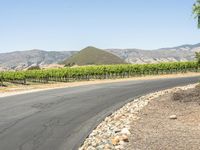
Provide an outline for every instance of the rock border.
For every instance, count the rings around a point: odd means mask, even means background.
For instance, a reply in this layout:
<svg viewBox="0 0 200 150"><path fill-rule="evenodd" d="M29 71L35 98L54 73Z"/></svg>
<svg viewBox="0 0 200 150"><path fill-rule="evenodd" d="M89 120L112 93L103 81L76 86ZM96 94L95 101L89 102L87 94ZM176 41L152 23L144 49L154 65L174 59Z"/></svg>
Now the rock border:
<svg viewBox="0 0 200 150"><path fill-rule="evenodd" d="M139 119L138 115L137 115L144 107L148 105L149 102L165 94L176 92L180 90L185 90L193 88L199 84L191 84L186 86L181 86L169 89L156 92L145 95L133 100L133 101L128 103L118 110L113 113L109 116L104 119L92 132L84 142L82 146L78 149L81 150L123 150L125 146L129 141L129 136L131 135L130 128L130 123L134 121Z"/></svg>

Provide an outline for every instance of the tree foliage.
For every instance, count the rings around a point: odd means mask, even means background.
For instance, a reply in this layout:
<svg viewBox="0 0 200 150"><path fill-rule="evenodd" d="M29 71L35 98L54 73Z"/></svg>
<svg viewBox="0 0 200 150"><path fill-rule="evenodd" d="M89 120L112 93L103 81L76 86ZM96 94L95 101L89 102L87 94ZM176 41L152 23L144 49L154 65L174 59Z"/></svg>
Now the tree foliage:
<svg viewBox="0 0 200 150"><path fill-rule="evenodd" d="M196 58L199 65L200 65L200 52L196 52Z"/></svg>
<svg viewBox="0 0 200 150"><path fill-rule="evenodd" d="M195 18L199 19L198 20L198 28L200 28L200 0L197 0L195 4L193 6L193 14L195 14Z"/></svg>

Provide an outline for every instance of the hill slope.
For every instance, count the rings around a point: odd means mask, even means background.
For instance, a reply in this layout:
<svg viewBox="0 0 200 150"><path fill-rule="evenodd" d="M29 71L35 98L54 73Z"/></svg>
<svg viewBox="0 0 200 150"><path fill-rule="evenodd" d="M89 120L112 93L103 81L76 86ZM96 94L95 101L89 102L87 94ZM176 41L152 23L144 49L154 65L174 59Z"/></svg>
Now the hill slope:
<svg viewBox="0 0 200 150"><path fill-rule="evenodd" d="M176 47L169 48L165 48L154 50L149 50L131 49L107 49L105 50L111 53L114 54L129 63L149 63L168 62L189 61L195 60L195 53L196 51L200 51L200 44L197 44L193 45L184 45Z"/></svg>
<svg viewBox="0 0 200 150"><path fill-rule="evenodd" d="M79 56L74 56L69 59L78 59L77 62L82 61L87 63L84 64L92 64L95 59L96 64L102 64L102 60L111 64L114 59L114 62L121 63L125 61L129 63L154 63L161 62L188 61L195 60L195 52L200 50L200 44L196 44L194 45L184 45L176 47L169 48L165 48L154 50L127 49L107 49L103 51L98 49L95 52L90 50L86 50L86 52L68 51L48 51L36 50L22 51L18 51L7 53L0 53L0 70L20 69L24 69L34 65L38 65L42 66L51 64L55 64L63 61L67 62L69 57L76 53ZM90 47L86 49L97 49ZM98 50L98 55L92 54L97 52ZM79 57L81 53L82 57ZM121 59L117 58L120 57Z"/></svg>
<svg viewBox="0 0 200 150"><path fill-rule="evenodd" d="M103 50L93 47L88 47L75 54L69 58L64 61L63 63L67 65L93 65L110 64L123 64L126 62L117 56Z"/></svg>
<svg viewBox="0 0 200 150"><path fill-rule="evenodd" d="M59 51L61 52L53 51L34 50L30 50L28 51L18 51L7 53L0 53L0 70L8 70L12 69L15 70L19 70L27 68L34 65L39 65L41 66L50 64L54 64L64 60L65 59L69 57L76 52L72 51Z"/></svg>

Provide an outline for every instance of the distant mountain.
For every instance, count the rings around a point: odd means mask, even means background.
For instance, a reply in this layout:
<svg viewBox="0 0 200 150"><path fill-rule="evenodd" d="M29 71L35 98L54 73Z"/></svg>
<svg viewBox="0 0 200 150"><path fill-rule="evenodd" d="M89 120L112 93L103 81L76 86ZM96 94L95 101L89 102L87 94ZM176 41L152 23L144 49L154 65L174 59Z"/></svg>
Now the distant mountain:
<svg viewBox="0 0 200 150"><path fill-rule="evenodd" d="M106 51L116 55L125 60L126 62L131 63L140 63L138 64L145 63L149 63L168 62L187 61L191 61L195 59L195 53L196 51L200 51L200 44L197 44L193 45L184 45L176 47L168 48L163 48L155 50L149 50L131 49L106 49Z"/></svg>
<svg viewBox="0 0 200 150"><path fill-rule="evenodd" d="M73 51L59 51L61 52L53 51L34 50L30 50L26 51L18 51L7 53L0 53L0 70L19 70L27 68L31 66L39 65L40 66L51 64L55 64L69 57L75 53L77 52Z"/></svg>
<svg viewBox="0 0 200 150"><path fill-rule="evenodd" d="M122 64L126 63L125 61L117 56L103 50L93 47L88 47L75 54L69 58L64 61L63 63L67 65L93 65L110 64Z"/></svg>
<svg viewBox="0 0 200 150"><path fill-rule="evenodd" d="M46 68L53 66L56 66L57 63L63 62L66 64L89 65L96 64L120 64L125 62L130 63L140 63L138 64L147 63L169 62L186 61L190 61L195 60L195 52L198 51L200 52L200 44L196 44L194 45L184 45L176 47L168 48L163 48L155 50L151 50L129 49L107 49L103 50L93 47L88 47L84 49L79 52L75 51L48 51L38 50L18 51L7 53L0 53L0 70L19 70L28 68L36 65L43 66Z"/></svg>

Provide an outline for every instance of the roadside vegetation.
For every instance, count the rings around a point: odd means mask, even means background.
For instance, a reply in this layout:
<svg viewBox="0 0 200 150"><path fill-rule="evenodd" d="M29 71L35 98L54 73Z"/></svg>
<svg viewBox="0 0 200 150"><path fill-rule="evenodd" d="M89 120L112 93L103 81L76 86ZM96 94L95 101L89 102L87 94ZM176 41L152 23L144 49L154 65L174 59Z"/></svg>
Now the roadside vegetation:
<svg viewBox="0 0 200 150"><path fill-rule="evenodd" d="M193 6L193 13L195 16L195 20L197 17L198 23L197 22L198 26L199 30L200 28L200 0L196 0L196 2ZM196 52L195 55L196 53L196 59L199 66L200 64L200 52Z"/></svg>
<svg viewBox="0 0 200 150"><path fill-rule="evenodd" d="M27 69L28 70L38 70L42 69L38 66L32 66Z"/></svg>
<svg viewBox="0 0 200 150"><path fill-rule="evenodd" d="M20 84L27 84L27 82L29 82L48 83L49 81L62 82L83 81L83 80L106 79L110 79L125 78L152 75L173 74L178 73L195 72L199 72L200 68L199 64L196 62L175 62L174 63L170 63L148 64L132 64L112 65L86 66L71 68L69 67L57 69L34 70L18 71L10 71L0 72L0 84L3 85L3 82L8 82ZM197 57L199 58L199 54Z"/></svg>
<svg viewBox="0 0 200 150"><path fill-rule="evenodd" d="M198 64L200 65L200 52L196 52L196 59Z"/></svg>
<svg viewBox="0 0 200 150"><path fill-rule="evenodd" d="M194 17L198 19L198 28L200 28L200 0L197 0L195 4L193 6L193 14L196 16Z"/></svg>

